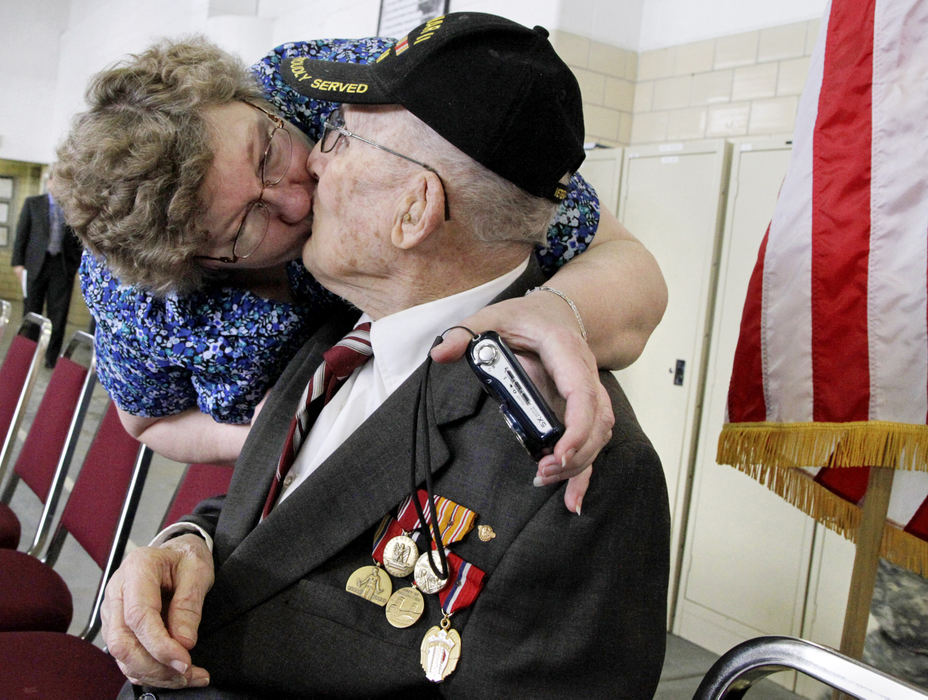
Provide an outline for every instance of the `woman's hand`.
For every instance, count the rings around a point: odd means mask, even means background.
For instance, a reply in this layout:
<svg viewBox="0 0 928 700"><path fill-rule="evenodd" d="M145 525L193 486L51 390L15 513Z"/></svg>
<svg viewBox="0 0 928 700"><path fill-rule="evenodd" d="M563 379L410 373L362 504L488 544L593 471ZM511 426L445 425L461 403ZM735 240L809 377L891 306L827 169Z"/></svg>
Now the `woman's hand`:
<svg viewBox="0 0 928 700"><path fill-rule="evenodd" d="M602 208L595 238L587 251L569 261L554 274L547 284L572 300L573 306L554 293L542 291L489 306L461 323L476 332L492 329L499 332L514 351L523 353L523 364L543 391L549 377L562 400L566 431L553 452L540 461L535 483L542 485L569 477L564 502L571 511L579 513L592 471L588 468L610 438L614 417L608 395L599 381L597 368L622 369L636 360L662 316L667 302L667 287L654 257L610 212ZM451 362L462 356L471 337L464 330L448 332L443 343L431 351L436 362ZM525 353L539 359L544 371L533 371L532 361ZM581 338L581 322L589 338Z"/></svg>
<svg viewBox="0 0 928 700"><path fill-rule="evenodd" d="M525 297L509 299L487 307L463 321L462 325L478 333L491 329L499 332L513 350L520 354L524 366L543 393L550 397L556 392L562 404L552 401L558 413L563 415L566 430L551 454L544 457L539 463L535 485L545 485L570 478L565 495L565 504L570 511L578 513L590 479L592 462L611 436L614 416L607 392L600 382L596 361L589 347L581 337L579 327L569 306L553 294L536 292ZM465 330L455 329L446 334L443 342L432 350L432 358L437 362L452 362L462 357L471 338ZM544 390L553 384L553 392ZM539 362L531 361L533 355Z"/></svg>

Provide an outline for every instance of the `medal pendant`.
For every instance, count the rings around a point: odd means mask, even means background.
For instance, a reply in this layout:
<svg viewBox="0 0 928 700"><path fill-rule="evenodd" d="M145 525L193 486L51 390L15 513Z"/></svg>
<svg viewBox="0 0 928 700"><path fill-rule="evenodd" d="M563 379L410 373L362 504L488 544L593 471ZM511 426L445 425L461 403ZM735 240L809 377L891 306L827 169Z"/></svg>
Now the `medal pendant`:
<svg viewBox="0 0 928 700"><path fill-rule="evenodd" d="M417 589L410 586L398 590L390 597L385 610L387 621L393 626L399 628L406 628L418 621L424 609L424 600L421 594Z"/></svg>
<svg viewBox="0 0 928 700"><path fill-rule="evenodd" d="M401 578L405 577L413 572L419 555L415 541L410 536L400 535L390 539L386 545L383 554L383 564L387 571L394 576Z"/></svg>
<svg viewBox="0 0 928 700"><path fill-rule="evenodd" d="M448 677L455 669L461 653L461 638L457 631L450 628L450 623L447 618L443 618L440 626L434 626L428 630L422 641L420 648L420 662L428 680L438 683Z"/></svg>
<svg viewBox="0 0 928 700"><path fill-rule="evenodd" d="M414 572L414 578L416 585L420 591L426 594L432 594L437 593L443 589L448 583L451 578L441 579L435 575L429 562L427 557L431 556L436 568L440 568L440 559L437 550L432 550L422 554L419 558L415 565Z"/></svg>
<svg viewBox="0 0 928 700"><path fill-rule="evenodd" d="M392 591L392 583L388 574L379 567L371 565L361 567L353 572L346 583L346 591L382 607L388 602Z"/></svg>

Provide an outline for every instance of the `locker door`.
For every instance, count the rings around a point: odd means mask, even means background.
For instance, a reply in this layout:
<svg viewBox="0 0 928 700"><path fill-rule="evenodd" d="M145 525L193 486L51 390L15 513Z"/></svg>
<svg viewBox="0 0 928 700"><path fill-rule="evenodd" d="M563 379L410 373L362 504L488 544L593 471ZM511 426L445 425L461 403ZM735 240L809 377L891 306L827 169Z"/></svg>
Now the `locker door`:
<svg viewBox="0 0 928 700"><path fill-rule="evenodd" d="M673 632L719 654L748 637L775 633L800 635L814 522L757 482L733 468L715 463L717 441L724 420L728 386L747 285L789 161L788 141L735 143L732 159L730 193L728 202L705 392L683 563Z"/></svg>
<svg viewBox="0 0 928 700"><path fill-rule="evenodd" d="M804 619L800 637L838 649L840 647L855 552L854 543L816 523ZM825 686L804 675L798 675L795 693L811 698L824 697L831 694Z"/></svg>
<svg viewBox="0 0 928 700"><path fill-rule="evenodd" d="M617 211L623 155L623 148L598 148L587 151L585 159L579 170L584 179L595 188L601 205L609 209L614 215Z"/></svg>
<svg viewBox="0 0 928 700"><path fill-rule="evenodd" d="M674 581L681 538L687 478L697 421L701 371L709 303L712 295L714 262L720 232L724 177L727 169L728 145L722 140L626 148L618 218L654 253L670 289L666 313L640 358L631 367L616 373L645 431L660 456L667 480L671 512L671 581Z"/></svg>

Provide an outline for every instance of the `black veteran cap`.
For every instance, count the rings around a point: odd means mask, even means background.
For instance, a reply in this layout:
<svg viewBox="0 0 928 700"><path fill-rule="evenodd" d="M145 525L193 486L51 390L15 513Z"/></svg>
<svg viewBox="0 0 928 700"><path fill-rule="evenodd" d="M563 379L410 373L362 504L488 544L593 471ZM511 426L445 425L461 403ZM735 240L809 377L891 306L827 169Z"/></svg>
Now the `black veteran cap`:
<svg viewBox="0 0 928 700"><path fill-rule="evenodd" d="M284 61L281 71L286 82L305 96L341 103L398 104L409 110L452 144L494 172L536 196L561 201L566 195L563 177L577 170L584 158L584 131L581 96L577 80L549 43L547 31L539 26L533 30L498 16L480 13L452 13L420 25L370 65L331 62L301 57Z"/></svg>

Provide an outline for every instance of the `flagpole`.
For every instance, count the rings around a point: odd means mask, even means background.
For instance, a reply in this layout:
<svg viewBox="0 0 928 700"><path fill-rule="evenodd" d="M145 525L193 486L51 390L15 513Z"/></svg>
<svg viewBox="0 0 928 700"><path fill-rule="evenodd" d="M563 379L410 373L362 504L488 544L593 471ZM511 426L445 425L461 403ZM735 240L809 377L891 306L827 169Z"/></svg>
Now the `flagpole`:
<svg viewBox="0 0 928 700"><path fill-rule="evenodd" d="M854 659L862 659L867 629L870 607L874 590L880 550L889 503L894 474L894 469L890 467L883 468L871 467L866 494L863 500L861 518L857 533L855 555L845 616L840 651ZM836 691L835 700L841 700L852 697Z"/></svg>

